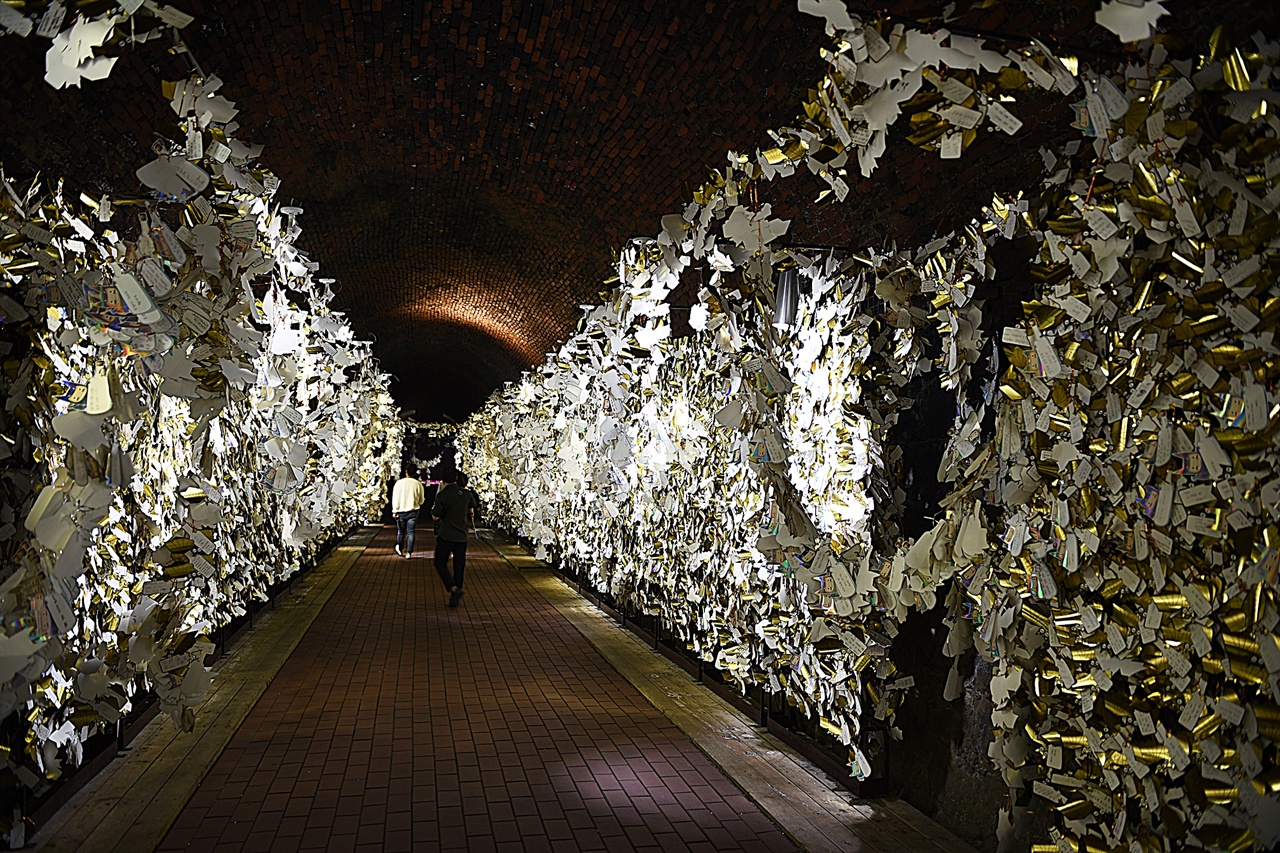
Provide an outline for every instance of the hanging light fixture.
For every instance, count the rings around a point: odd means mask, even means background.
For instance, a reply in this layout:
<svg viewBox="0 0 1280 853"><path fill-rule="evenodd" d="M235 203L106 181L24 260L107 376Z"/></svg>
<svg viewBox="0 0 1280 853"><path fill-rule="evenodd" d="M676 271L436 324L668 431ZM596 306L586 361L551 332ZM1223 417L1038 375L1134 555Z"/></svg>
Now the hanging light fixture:
<svg viewBox="0 0 1280 853"><path fill-rule="evenodd" d="M791 267L778 272L775 294L775 312L773 326L780 328L789 328L794 327L798 308L799 284L798 268Z"/></svg>

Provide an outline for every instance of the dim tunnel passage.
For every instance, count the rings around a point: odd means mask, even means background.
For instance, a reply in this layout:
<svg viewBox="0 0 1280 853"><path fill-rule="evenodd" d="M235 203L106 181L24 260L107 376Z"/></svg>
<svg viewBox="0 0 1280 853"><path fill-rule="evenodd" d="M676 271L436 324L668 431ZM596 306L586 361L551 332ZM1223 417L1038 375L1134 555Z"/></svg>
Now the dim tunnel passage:
<svg viewBox="0 0 1280 853"><path fill-rule="evenodd" d="M794 844L690 740L614 669L561 614L487 544L472 540L467 558L466 595L455 610L431 563L433 536L420 533L416 556L408 560L394 553L395 528L384 528L351 569L171 827L159 850L567 850L790 850Z"/></svg>

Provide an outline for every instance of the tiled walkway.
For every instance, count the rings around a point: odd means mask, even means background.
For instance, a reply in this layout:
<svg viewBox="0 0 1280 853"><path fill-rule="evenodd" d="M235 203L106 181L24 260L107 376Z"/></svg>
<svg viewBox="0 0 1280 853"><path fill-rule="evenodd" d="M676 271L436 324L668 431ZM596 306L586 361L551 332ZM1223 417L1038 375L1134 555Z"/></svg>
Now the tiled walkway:
<svg viewBox="0 0 1280 853"><path fill-rule="evenodd" d="M470 542L465 599L453 610L430 562L431 535L420 537L419 556L407 561L393 553L394 528L381 533L349 573L220 757L170 831L160 850L607 850L784 851L795 847L674 725L616 672L567 620L485 544Z"/></svg>

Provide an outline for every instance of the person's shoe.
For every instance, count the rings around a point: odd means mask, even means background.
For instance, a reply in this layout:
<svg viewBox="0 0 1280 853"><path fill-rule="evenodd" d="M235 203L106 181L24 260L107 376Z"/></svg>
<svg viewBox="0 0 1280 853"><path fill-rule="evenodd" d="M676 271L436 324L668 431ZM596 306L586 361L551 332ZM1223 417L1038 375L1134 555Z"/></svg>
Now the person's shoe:
<svg viewBox="0 0 1280 853"><path fill-rule="evenodd" d="M448 605L450 607L456 608L463 596L463 590L460 588L456 588L451 593Z"/></svg>
<svg viewBox="0 0 1280 853"><path fill-rule="evenodd" d="M412 553L410 552L402 555L407 559L409 559L412 557Z"/></svg>
<svg viewBox="0 0 1280 853"><path fill-rule="evenodd" d="M395 544L395 553L398 555L402 555L402 552L401 547L398 543L396 546Z"/></svg>

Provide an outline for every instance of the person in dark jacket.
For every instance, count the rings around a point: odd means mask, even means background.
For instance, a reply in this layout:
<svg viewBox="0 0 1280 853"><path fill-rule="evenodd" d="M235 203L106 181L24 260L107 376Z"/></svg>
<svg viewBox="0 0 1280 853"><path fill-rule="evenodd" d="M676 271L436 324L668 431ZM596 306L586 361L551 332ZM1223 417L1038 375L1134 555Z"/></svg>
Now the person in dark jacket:
<svg viewBox="0 0 1280 853"><path fill-rule="evenodd" d="M478 500L474 492L466 488L468 478L464 473L458 473L454 481L440 487L432 508L432 515L439 523L434 558L435 567L450 594L449 607L457 607L462 597L468 532L468 525L474 526L474 515ZM453 572L449 570L448 562L451 553L453 557Z"/></svg>

